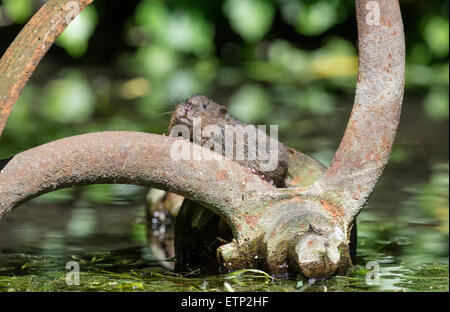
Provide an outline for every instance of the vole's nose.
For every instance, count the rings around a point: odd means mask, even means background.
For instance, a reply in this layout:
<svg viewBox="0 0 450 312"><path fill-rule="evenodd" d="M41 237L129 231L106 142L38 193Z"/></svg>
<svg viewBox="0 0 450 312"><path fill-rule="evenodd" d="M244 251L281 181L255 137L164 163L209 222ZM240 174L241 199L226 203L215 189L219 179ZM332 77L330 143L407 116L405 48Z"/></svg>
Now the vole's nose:
<svg viewBox="0 0 450 312"><path fill-rule="evenodd" d="M192 109L192 103L188 100L184 102L184 106L183 104L181 111L180 109L180 115L181 113L182 117L186 117L189 111L190 112Z"/></svg>
<svg viewBox="0 0 450 312"><path fill-rule="evenodd" d="M191 108L193 104L190 99L187 100L183 103L185 104L184 107L188 109L192 109Z"/></svg>

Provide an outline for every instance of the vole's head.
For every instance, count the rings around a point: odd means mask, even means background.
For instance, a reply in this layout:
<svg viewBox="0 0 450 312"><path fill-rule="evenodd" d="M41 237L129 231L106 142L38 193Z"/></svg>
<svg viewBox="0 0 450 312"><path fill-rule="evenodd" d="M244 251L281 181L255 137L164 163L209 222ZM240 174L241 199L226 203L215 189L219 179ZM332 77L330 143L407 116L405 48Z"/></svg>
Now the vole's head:
<svg viewBox="0 0 450 312"><path fill-rule="evenodd" d="M194 118L201 118L201 125L207 125L217 123L229 117L227 109L223 106L216 103L207 97L202 95L195 95L177 105L171 121L170 127L177 125L187 125L188 127L192 127Z"/></svg>

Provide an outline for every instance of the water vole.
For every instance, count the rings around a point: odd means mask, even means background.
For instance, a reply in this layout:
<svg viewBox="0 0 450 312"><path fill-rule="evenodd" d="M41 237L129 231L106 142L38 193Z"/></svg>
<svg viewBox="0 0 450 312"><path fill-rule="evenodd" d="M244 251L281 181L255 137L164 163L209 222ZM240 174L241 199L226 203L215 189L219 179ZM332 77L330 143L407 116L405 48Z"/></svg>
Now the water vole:
<svg viewBox="0 0 450 312"><path fill-rule="evenodd" d="M228 112L227 108L215 102L209 98L203 95L195 95L185 101L178 104L172 116L169 127L170 136L180 136L181 134L176 126L186 126L189 130L190 140L203 146L209 147L227 157L252 170L252 172L258 174L263 178L279 187L284 187L284 179L286 178L288 165L288 153L286 147L253 125L247 124L235 118ZM231 140L224 139L228 133L225 129L232 129L233 137ZM201 135L196 141L193 135L198 136L194 130L196 125L201 131ZM217 146L222 147L217 150ZM266 154L266 158L261 156ZM230 150L232 154L228 154Z"/></svg>

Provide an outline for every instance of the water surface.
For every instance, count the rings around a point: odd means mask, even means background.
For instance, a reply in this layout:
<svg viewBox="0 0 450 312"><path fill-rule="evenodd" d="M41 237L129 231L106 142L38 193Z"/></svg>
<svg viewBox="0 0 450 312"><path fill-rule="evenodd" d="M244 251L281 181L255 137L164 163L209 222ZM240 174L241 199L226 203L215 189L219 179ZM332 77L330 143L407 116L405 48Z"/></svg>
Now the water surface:
<svg viewBox="0 0 450 312"><path fill-rule="evenodd" d="M288 279L274 279L261 271L242 271L225 275L202 276L195 272L176 274L162 269L145 244L144 203L147 190L141 187L118 185L102 185L68 189L45 195L30 202L17 209L0 224L0 291L237 291L448 291L449 274L448 267L448 190L449 176L448 153L448 122L436 122L427 118L412 98L412 104L404 110L398 136L389 164L368 203L358 218L358 255L355 267L346 276L336 276L326 280L307 280L300 277ZM326 164L330 161L345 127L351 105L345 101L332 117L305 117L280 129L281 139L288 144L314 156ZM70 261L77 261L81 266L80 286L66 286L66 264ZM377 265L380 273L378 282L370 277ZM369 261L373 266L365 268ZM300 139L297 133L303 133Z"/></svg>

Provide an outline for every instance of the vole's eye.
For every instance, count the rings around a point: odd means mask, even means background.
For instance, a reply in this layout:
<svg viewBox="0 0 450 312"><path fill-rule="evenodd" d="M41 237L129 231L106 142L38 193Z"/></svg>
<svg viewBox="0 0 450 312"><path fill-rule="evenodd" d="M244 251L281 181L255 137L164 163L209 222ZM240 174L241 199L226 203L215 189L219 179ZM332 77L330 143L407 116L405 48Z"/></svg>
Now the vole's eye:
<svg viewBox="0 0 450 312"><path fill-rule="evenodd" d="M203 109L206 109L207 107L207 105L205 104L203 104L201 105Z"/></svg>

